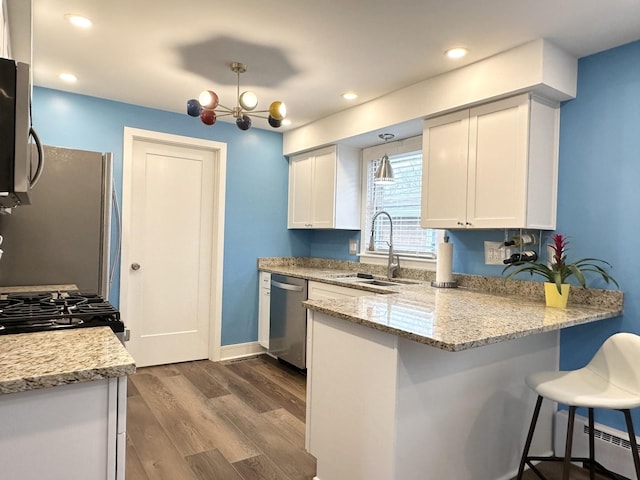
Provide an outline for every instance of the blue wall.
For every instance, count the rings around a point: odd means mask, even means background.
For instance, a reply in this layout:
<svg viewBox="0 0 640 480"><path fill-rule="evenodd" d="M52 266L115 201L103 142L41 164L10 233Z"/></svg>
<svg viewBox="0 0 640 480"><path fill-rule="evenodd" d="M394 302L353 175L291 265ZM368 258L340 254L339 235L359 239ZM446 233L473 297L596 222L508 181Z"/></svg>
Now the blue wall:
<svg viewBox="0 0 640 480"><path fill-rule="evenodd" d="M309 239L310 256L316 258L328 258L358 262L358 255L349 255L349 239L357 239L359 247L360 235L360 231L340 230L335 231L329 230L314 230L310 232Z"/></svg>
<svg viewBox="0 0 640 480"><path fill-rule="evenodd" d="M287 231L288 162L282 154L282 137L281 132L257 129L242 132L234 125L221 122L212 127L205 126L199 120L184 115L41 88L35 88L33 98L33 123L43 143L48 145L113 153L116 188L121 201L123 132L125 126L206 139L227 143L227 167L222 324L222 344L227 345L257 340L257 314L258 284L256 265L257 258L264 256L308 256L310 251L307 231ZM119 278L115 279L110 296L111 301L118 304Z"/></svg>

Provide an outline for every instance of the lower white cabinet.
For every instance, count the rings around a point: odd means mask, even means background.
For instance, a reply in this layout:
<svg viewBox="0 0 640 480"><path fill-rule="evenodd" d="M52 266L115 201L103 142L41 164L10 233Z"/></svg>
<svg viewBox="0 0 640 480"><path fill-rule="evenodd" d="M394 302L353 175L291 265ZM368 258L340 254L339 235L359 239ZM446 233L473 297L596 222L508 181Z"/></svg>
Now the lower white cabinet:
<svg viewBox="0 0 640 480"><path fill-rule="evenodd" d="M270 290L271 274L268 272L259 272L259 293L258 316L258 341L261 346L268 350L269 348L270 322Z"/></svg>
<svg viewBox="0 0 640 480"><path fill-rule="evenodd" d="M317 300L340 299L376 295L371 292L363 290L318 282L308 281L308 300ZM313 371L311 364L313 357L313 331L314 325L312 320L313 316L312 312L307 310L307 347L306 351L307 381L307 399L311 399L312 379ZM306 412L306 449L310 452L309 437L309 432L311 424L311 409L309 403Z"/></svg>
<svg viewBox="0 0 640 480"><path fill-rule="evenodd" d="M30 391L0 395L0 464L2 468L1 478L27 480L67 480L71 478L99 480L125 480L126 418L126 388L127 376L73 384L68 384Z"/></svg>
<svg viewBox="0 0 640 480"><path fill-rule="evenodd" d="M509 479L515 475L528 427L527 421L536 399L535 393L525 385L523 378L532 372L557 369L558 341L559 331L548 332L458 352L449 352L315 311L310 314L309 323L313 326L312 361L307 373L307 449L317 460L317 479L325 480L422 480L426 479L485 480ZM552 452L552 417L555 409L549 401L541 411L532 450L544 454Z"/></svg>
<svg viewBox="0 0 640 480"><path fill-rule="evenodd" d="M315 300L334 299L355 297L362 296L368 296L375 295L374 293L367 291L358 289L339 286L336 285L310 281L308 285L308 300Z"/></svg>

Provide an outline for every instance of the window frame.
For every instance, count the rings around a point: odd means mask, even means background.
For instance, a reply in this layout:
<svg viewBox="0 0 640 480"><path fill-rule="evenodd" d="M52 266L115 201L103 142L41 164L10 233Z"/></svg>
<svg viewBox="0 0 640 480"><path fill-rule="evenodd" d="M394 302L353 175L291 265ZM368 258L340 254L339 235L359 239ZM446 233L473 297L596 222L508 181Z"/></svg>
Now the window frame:
<svg viewBox="0 0 640 480"><path fill-rule="evenodd" d="M361 160L361 236L359 254L359 259L361 263L387 264L387 254L383 252L371 252L367 250L370 232L370 225L366 225L368 175L368 163L381 157L386 153L389 156L418 151L422 151L422 135L417 136L362 149ZM401 266L417 267L430 270L435 270L435 251L433 256L405 253L398 253L403 260ZM444 230L436 230L436 244L441 242L444 235Z"/></svg>

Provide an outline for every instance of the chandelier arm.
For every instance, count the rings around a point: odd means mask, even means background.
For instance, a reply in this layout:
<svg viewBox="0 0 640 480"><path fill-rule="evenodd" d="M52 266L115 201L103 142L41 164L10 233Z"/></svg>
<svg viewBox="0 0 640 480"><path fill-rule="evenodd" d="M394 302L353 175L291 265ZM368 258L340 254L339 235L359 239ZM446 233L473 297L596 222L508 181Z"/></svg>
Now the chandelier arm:
<svg viewBox="0 0 640 480"><path fill-rule="evenodd" d="M229 112L233 112L233 109L221 104L218 104L218 107L224 109L224 111Z"/></svg>
<svg viewBox="0 0 640 480"><path fill-rule="evenodd" d="M254 113L260 113L258 112L253 111L248 113L249 116L254 117L265 119L268 119L268 116L261 115L257 115Z"/></svg>
<svg viewBox="0 0 640 480"><path fill-rule="evenodd" d="M225 112L223 113L217 114L217 117L229 116L233 115L233 112L231 111L227 112Z"/></svg>

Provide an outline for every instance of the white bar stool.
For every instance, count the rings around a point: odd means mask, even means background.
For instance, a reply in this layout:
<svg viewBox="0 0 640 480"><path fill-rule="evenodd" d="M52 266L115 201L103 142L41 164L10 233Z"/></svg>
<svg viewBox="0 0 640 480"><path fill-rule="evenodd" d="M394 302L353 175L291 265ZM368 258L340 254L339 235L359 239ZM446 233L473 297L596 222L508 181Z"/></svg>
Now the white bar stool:
<svg viewBox="0 0 640 480"><path fill-rule="evenodd" d="M548 371L536 373L526 377L526 384L537 393L538 397L520 464L517 479L521 480L526 464L542 479L547 480L532 462L537 461L563 461L563 480L569 480L570 465L572 461L582 462L589 465L590 479L594 480L596 472L613 479L625 478L606 469L595 460L594 447L594 408L602 408L619 410L624 412L637 479L640 479L640 463L630 410L640 406L640 336L628 333L618 333L608 338L585 367L572 371ZM549 457L529 456L529 451L543 398L569 406L567 434L564 458L553 456ZM588 408L589 426L589 458L572 458L571 453L575 412L578 407Z"/></svg>

